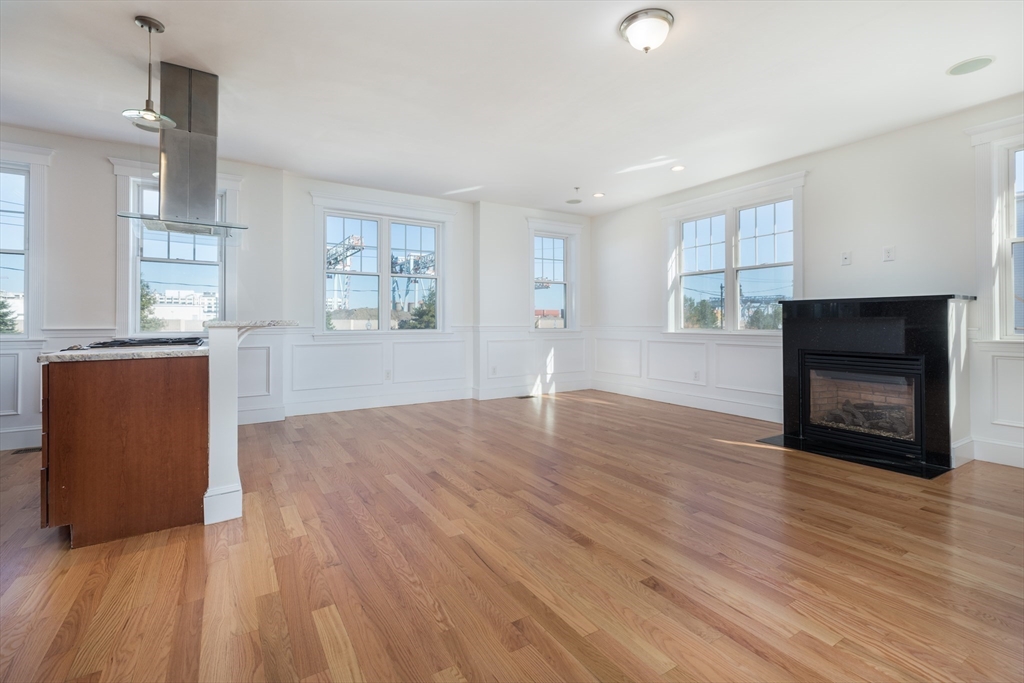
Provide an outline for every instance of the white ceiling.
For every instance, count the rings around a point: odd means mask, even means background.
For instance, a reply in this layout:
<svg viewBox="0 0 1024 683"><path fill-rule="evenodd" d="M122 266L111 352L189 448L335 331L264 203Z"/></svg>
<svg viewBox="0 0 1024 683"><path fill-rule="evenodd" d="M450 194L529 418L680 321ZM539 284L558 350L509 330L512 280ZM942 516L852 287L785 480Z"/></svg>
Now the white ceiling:
<svg viewBox="0 0 1024 683"><path fill-rule="evenodd" d="M139 132L119 116L122 109L143 105L145 90L146 34L132 22L136 14L150 14L167 24L167 33L154 38L154 57L220 75L220 156L351 184L471 201L484 200L592 215L791 157L867 137L1024 90L1024 2L617 2L44 2L0 2L0 118L4 123L155 146L156 135ZM665 45L647 55L634 50L617 35L622 17L646 6L664 7L677 19ZM995 64L970 76L950 77L943 72L954 63L978 55L995 55ZM578 185L583 204L568 205ZM681 174L667 170L677 162L687 167Z"/></svg>

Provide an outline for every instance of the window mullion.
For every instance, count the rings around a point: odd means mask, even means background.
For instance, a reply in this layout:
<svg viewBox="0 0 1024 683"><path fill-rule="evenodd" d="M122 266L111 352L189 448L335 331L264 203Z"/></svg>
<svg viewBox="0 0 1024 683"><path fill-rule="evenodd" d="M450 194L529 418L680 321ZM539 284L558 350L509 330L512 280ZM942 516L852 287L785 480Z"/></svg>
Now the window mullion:
<svg viewBox="0 0 1024 683"><path fill-rule="evenodd" d="M726 236L725 288L724 315L724 331L735 331L738 327L738 296L736 280L738 253L738 246L737 211L733 206L726 210L725 226Z"/></svg>

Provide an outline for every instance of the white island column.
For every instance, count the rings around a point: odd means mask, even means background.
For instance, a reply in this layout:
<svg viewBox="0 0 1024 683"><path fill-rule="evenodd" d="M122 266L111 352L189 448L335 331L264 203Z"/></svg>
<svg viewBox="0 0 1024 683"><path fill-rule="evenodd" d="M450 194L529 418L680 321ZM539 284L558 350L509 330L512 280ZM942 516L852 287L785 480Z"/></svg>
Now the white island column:
<svg viewBox="0 0 1024 683"><path fill-rule="evenodd" d="M275 320L258 321L209 321L204 324L208 328L209 360L209 486L204 498L204 524L211 524L241 517L243 500L238 463L238 346L242 338L253 329L297 325L297 321Z"/></svg>

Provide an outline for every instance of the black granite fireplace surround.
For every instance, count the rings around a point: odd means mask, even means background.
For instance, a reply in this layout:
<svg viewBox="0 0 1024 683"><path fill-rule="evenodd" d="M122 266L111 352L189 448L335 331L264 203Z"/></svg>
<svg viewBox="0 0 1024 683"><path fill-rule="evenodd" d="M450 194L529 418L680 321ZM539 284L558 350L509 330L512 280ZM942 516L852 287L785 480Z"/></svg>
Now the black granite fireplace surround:
<svg viewBox="0 0 1024 683"><path fill-rule="evenodd" d="M949 346L949 300L974 298L947 295L909 297L783 301L783 366L784 434L765 442L931 478L951 469Z"/></svg>

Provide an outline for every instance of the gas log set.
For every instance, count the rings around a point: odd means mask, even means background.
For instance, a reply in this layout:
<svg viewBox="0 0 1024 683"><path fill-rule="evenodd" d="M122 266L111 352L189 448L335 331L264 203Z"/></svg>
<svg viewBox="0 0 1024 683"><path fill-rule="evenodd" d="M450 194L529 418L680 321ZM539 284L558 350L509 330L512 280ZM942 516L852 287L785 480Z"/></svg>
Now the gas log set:
<svg viewBox="0 0 1024 683"><path fill-rule="evenodd" d="M845 399L840 409L830 410L817 420L820 424L880 435L910 440L914 439L912 423L912 417L909 421L905 406L882 404L877 405L871 402L855 403Z"/></svg>

